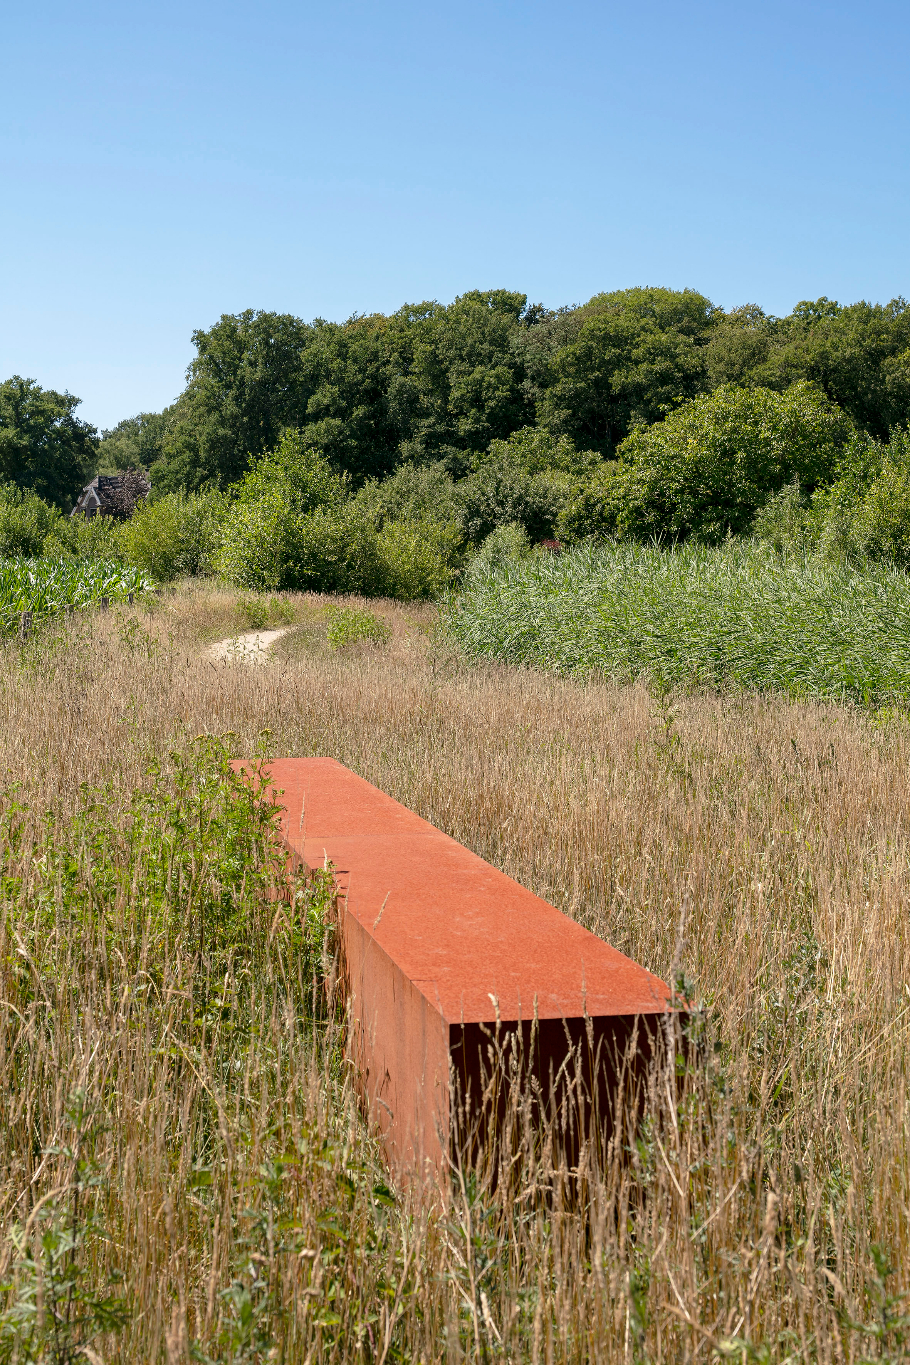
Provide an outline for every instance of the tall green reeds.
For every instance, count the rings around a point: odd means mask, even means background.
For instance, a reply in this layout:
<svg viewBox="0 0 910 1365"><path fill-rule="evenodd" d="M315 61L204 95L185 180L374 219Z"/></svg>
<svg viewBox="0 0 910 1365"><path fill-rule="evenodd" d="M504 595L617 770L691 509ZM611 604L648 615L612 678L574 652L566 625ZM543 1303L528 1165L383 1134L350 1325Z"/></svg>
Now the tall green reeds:
<svg viewBox="0 0 910 1365"><path fill-rule="evenodd" d="M563 555L526 559L487 570L479 566L468 576L462 592L448 601L444 614L450 632L468 656L493 658L576 674L594 671L619 680L646 678L661 688L690 684L716 686L733 683L752 688L781 690L793 696L831 697L878 704L910 697L910 578L884 566L857 568L809 556L783 557L761 543L733 541L717 549L692 544L671 548L625 544L579 547Z"/></svg>

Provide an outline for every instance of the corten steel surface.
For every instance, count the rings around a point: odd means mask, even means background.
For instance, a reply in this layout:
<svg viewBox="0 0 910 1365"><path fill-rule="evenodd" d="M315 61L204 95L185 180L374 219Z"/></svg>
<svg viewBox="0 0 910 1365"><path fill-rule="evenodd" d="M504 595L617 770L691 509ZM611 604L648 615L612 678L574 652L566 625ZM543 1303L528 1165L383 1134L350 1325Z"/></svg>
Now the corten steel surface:
<svg viewBox="0 0 910 1365"><path fill-rule="evenodd" d="M354 1034L353 1046L370 1112L384 1132L391 1158L399 1167L442 1166L454 1140L452 1078L463 1085L480 1084L480 1052L488 1046L490 1031L516 1029L530 1042L529 1063L542 1082L561 1065L572 1045L591 1041L606 1054L621 1049L638 1021L647 1035L667 1009L669 992L665 983L336 761L313 758L275 760L265 771L283 809L282 828L289 845L311 868L333 864L341 891L342 933Z"/></svg>

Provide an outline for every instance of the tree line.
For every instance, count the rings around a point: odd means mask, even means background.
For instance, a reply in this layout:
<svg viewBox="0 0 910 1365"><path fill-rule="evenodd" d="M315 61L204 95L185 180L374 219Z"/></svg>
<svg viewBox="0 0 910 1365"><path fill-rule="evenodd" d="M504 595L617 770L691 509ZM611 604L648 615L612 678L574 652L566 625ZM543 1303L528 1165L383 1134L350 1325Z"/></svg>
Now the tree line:
<svg viewBox="0 0 910 1365"><path fill-rule="evenodd" d="M551 310L509 290L470 291L448 305L429 302L337 323L253 310L223 316L211 328L193 333L195 352L183 394L164 412L133 415L102 435L74 415L78 400L16 377L0 385L0 476L62 505L72 498L93 465L148 468L158 493L229 487L288 429L296 429L357 487L368 478L383 478L403 464L440 464L457 480L492 443L530 426L608 460L631 432L659 421L683 403L725 385L784 392L799 381L809 382L844 412L858 428L881 440L910 418L910 309L905 299L843 306L826 298L798 304L786 318L772 317L755 304L724 311L695 290L635 288L596 295L584 305Z"/></svg>
<svg viewBox="0 0 910 1365"><path fill-rule="evenodd" d="M589 537L717 541L730 534L751 534L910 563L910 308L904 299L842 306L826 298L801 303L783 319L750 305L725 311L694 290L637 288L597 295L582 306L550 310L510 291L469 292L448 305L425 303L337 324L249 310L193 334L196 352L182 395L164 412L139 414L100 434L74 416L78 400L15 376L0 386L0 541L8 553L124 554L159 576L215 571L251 586L434 595L495 531L511 549L555 537L565 544ZM130 530L66 528L61 517L89 472L148 469L153 489L150 505Z"/></svg>

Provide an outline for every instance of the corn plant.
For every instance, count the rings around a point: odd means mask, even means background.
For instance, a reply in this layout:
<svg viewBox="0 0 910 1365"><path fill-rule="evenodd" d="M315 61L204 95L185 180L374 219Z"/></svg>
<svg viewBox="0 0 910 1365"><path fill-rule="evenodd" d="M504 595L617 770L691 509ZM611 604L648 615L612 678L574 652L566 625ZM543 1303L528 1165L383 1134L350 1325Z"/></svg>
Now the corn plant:
<svg viewBox="0 0 910 1365"><path fill-rule="evenodd" d="M153 584L146 573L133 567L102 561L91 561L11 558L0 560L0 621L5 629L13 628L22 614L28 612L35 618L50 616L61 612L68 607L83 608L106 599L110 601L124 601L132 594L150 592Z"/></svg>

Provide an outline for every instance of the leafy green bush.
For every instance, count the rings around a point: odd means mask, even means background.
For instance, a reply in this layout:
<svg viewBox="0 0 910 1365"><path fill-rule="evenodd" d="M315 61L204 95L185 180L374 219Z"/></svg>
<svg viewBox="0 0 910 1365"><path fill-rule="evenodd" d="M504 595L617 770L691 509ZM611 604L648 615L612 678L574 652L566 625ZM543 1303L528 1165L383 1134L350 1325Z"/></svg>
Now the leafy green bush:
<svg viewBox="0 0 910 1365"><path fill-rule="evenodd" d="M327 639L332 649L337 649L362 641L370 641L376 643L383 643L390 637L390 630L387 624L369 611L343 607L332 607L327 613L328 624Z"/></svg>
<svg viewBox="0 0 910 1365"><path fill-rule="evenodd" d="M526 558L530 554L531 545L524 527L517 523L510 523L503 526L498 527L486 537L479 549L469 561L466 572L467 576L484 575Z"/></svg>
<svg viewBox="0 0 910 1365"><path fill-rule="evenodd" d="M375 596L387 593L387 571L375 525L355 506L349 503L336 507L321 507L298 523L292 585L302 590L330 593L347 593Z"/></svg>
<svg viewBox="0 0 910 1365"><path fill-rule="evenodd" d="M205 575L213 573L221 541L222 529L228 514L229 504L225 495L212 489L196 495L170 494L139 507L122 527L120 539L126 561L148 570L161 583L183 576Z"/></svg>
<svg viewBox="0 0 910 1365"><path fill-rule="evenodd" d="M507 440L494 440L484 455L474 458L472 474L454 486L458 519L466 539L477 546L498 527L514 524L521 525L533 542L552 537L560 512L575 499L600 466L599 456L591 452L578 452L568 437L554 437L549 431L527 427L516 432Z"/></svg>
<svg viewBox="0 0 910 1365"><path fill-rule="evenodd" d="M237 501L243 504L269 497L276 488L282 490L300 515L305 515L320 507L337 503L346 496L347 480L336 474L321 452L305 441L301 432L295 429L284 432L276 448L260 457L234 488Z"/></svg>
<svg viewBox="0 0 910 1365"><path fill-rule="evenodd" d="M253 630L259 630L290 625L297 619L297 613L293 603L286 598L267 595L240 596L236 602L236 610L238 617L243 624Z"/></svg>
<svg viewBox="0 0 910 1365"><path fill-rule="evenodd" d="M556 518L555 529L557 537L567 545L589 537L608 538L616 532L616 515L614 483L618 466L616 461L607 461L598 466L590 478L563 507Z"/></svg>
<svg viewBox="0 0 910 1365"><path fill-rule="evenodd" d="M21 490L13 485L1 485L0 490L0 557L8 556L29 558L39 556L46 538L54 533L62 519L58 510L34 493Z"/></svg>
<svg viewBox="0 0 910 1365"><path fill-rule="evenodd" d="M815 544L817 528L817 517L813 517L811 502L802 492L797 478L772 495L756 514L752 528L753 535L782 553L799 548L809 549Z"/></svg>
<svg viewBox="0 0 910 1365"><path fill-rule="evenodd" d="M452 583L460 561L461 534L453 523L443 524L436 521L395 520L386 522L378 536L378 547L384 569L383 591L388 595L403 600L431 599L438 596Z"/></svg>
<svg viewBox="0 0 910 1365"><path fill-rule="evenodd" d="M882 560L904 569L910 568L910 432L895 428L888 445L865 435L857 435L846 448L838 470L838 477L829 487L818 490L812 501L812 525L820 550L829 557Z"/></svg>
<svg viewBox="0 0 910 1365"><path fill-rule="evenodd" d="M332 517L319 517L326 507L338 508L346 496L346 486L318 451L305 446L298 431L286 432L275 451L261 457L235 488L235 496L224 520L220 547L214 560L225 577L245 587L269 591L308 587L324 590L356 591L360 588L323 589L318 568L319 547L321 543L334 563L347 560L342 548L343 530L336 527ZM329 563L321 577L334 580L339 574Z"/></svg>
<svg viewBox="0 0 910 1365"><path fill-rule="evenodd" d="M808 493L835 474L839 455L853 430L849 419L810 384L801 381L782 394L763 389L738 389L728 385L682 405L661 422L633 432L620 446L620 460L600 509L600 525L620 535L643 539L659 536L681 539L691 535L715 543L729 533L745 533L768 497L796 477Z"/></svg>
<svg viewBox="0 0 910 1365"><path fill-rule="evenodd" d="M122 534L124 523L112 517L98 515L90 517L80 515L75 517L63 516L55 524L43 543L42 554L46 557L70 557L81 561L90 560L99 560L107 562L124 562Z"/></svg>
<svg viewBox="0 0 910 1365"><path fill-rule="evenodd" d="M854 517L852 538L857 549L861 554L874 558L888 561L904 569L910 569L910 468L905 464L888 459L867 492Z"/></svg>
<svg viewBox="0 0 910 1365"><path fill-rule="evenodd" d="M436 522L445 525L455 520L457 505L454 482L444 463L438 461L430 464L404 463L392 474L380 481L370 480L356 493L355 502L381 526L385 521Z"/></svg>

